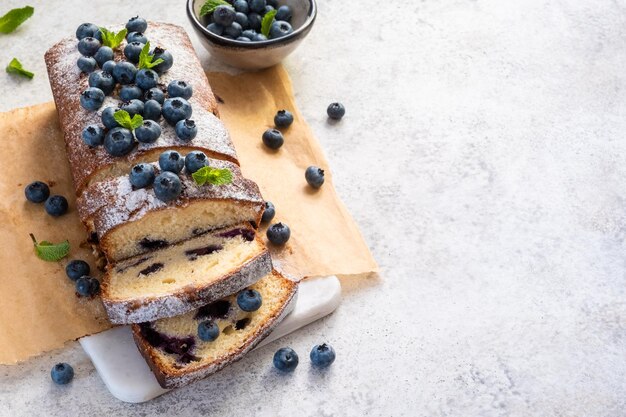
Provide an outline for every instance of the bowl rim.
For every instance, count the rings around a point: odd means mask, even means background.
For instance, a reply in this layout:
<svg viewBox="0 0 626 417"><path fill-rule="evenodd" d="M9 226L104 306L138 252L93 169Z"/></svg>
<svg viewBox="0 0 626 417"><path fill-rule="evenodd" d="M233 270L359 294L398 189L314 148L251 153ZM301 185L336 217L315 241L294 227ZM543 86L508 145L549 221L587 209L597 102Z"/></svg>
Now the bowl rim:
<svg viewBox="0 0 626 417"><path fill-rule="evenodd" d="M308 31L316 19L317 9L316 0L308 0L309 6L307 17L303 25L290 34L280 38L261 41L249 42L239 41L222 37L211 32L200 22L199 18L195 13L193 8L195 0L187 0L187 14L195 28L201 32L213 42L223 46L229 46L250 49L258 49L271 46L276 46L288 43L295 40Z"/></svg>

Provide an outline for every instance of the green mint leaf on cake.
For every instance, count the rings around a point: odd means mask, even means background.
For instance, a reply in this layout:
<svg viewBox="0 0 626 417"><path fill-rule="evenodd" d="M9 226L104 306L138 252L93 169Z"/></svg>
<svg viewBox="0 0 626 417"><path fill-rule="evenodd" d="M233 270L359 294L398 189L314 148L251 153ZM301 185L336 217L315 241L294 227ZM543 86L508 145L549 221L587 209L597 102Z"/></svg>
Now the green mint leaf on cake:
<svg viewBox="0 0 626 417"><path fill-rule="evenodd" d="M165 61L161 58L157 58L155 61L153 55L150 55L150 42L147 42L141 50L139 58L138 69L150 69Z"/></svg>
<svg viewBox="0 0 626 417"><path fill-rule="evenodd" d="M22 64L20 62L17 58L13 58L6 68L6 72L11 74L15 74L26 77L30 79L34 78L34 73L27 70L23 68Z"/></svg>
<svg viewBox="0 0 626 417"><path fill-rule="evenodd" d="M232 8L231 4L223 0L207 0L200 10L200 15L201 17L207 15L212 14L217 7L220 6L227 6Z"/></svg>
<svg viewBox="0 0 626 417"><path fill-rule="evenodd" d="M29 234L32 240L34 245L36 255L41 259L45 261L54 262L58 261L65 257L69 254L70 248L69 240L56 244L47 241L37 242L33 234Z"/></svg>
<svg viewBox="0 0 626 417"><path fill-rule="evenodd" d="M117 48L123 41L127 33L127 29L124 29L117 33L110 31L105 28L99 28L102 35L102 44L109 47L113 49Z"/></svg>
<svg viewBox="0 0 626 417"><path fill-rule="evenodd" d="M131 118L129 114L126 110L119 110L114 113L114 119L120 126L130 130L133 130L139 127L143 124L143 118L140 114L136 114Z"/></svg>
<svg viewBox="0 0 626 417"><path fill-rule="evenodd" d="M30 6L25 6L27 7L13 9L6 13L4 16L0 17L0 33L8 34L12 32L25 21L32 16L34 12L34 8Z"/></svg>
<svg viewBox="0 0 626 417"><path fill-rule="evenodd" d="M197 184L201 186L206 184L217 185L223 185L231 183L233 177L232 172L228 169L221 169L213 168L206 166L201 168L192 174L192 177Z"/></svg>
<svg viewBox="0 0 626 417"><path fill-rule="evenodd" d="M262 20L261 29L261 33L267 37L269 38L269 35L272 24L273 23L275 19L275 15L277 14L277 10L272 10L264 15Z"/></svg>

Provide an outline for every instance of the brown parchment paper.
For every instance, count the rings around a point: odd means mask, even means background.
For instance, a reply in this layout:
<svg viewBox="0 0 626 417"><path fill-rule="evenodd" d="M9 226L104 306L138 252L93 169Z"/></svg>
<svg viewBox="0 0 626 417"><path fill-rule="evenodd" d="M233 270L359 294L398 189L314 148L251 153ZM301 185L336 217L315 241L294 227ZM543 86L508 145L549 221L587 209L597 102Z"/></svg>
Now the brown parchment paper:
<svg viewBox="0 0 626 417"><path fill-rule="evenodd" d="M54 104L48 103L0 114L0 140L4 147L0 155L0 364L12 364L37 354L60 347L67 341L111 328L99 298L89 300L75 296L73 283L65 276L64 268L71 258L87 259L95 272L95 261L85 241L86 233L77 216L71 178ZM275 203L277 214L275 220L287 223L292 229L291 239L284 248L270 247L277 265L291 276L304 277L338 274L356 274L375 271L377 267L353 220L337 196L332 185L332 176L318 143L296 107L289 77L282 67L278 66L262 72L232 76L221 73L208 74L213 88L222 101L220 113L234 140L244 174L258 183L265 198ZM33 204L25 201L23 188L36 179L52 184L51 193L67 196L70 207L69 213L57 219L47 215L42 204ZM271 152L264 148L260 139L263 131L272 125L276 110L285 108L294 113L295 123L285 131L285 145L277 152ZM58 242L69 238L71 245L70 257L58 263L39 260L35 255L29 233L33 233L39 240ZM304 179L304 169L310 165L318 165L326 170L326 182L319 191L310 190Z"/></svg>

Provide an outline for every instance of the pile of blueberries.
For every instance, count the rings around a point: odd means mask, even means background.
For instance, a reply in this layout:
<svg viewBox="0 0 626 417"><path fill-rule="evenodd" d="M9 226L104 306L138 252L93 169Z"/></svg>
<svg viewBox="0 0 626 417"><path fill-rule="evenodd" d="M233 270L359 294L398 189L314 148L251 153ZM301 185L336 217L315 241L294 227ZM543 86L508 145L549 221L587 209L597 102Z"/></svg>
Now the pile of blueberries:
<svg viewBox="0 0 626 417"><path fill-rule="evenodd" d="M79 52L83 55L78 60L77 64L81 71L89 74L88 80L89 86L80 96L81 107L94 112L102 107L105 97L113 93L119 83L119 97L121 101L117 107L112 106L104 109L101 116L102 125L94 124L85 127L82 133L83 141L90 147L103 146L111 156L122 156L131 152L135 145L135 140L144 143L152 143L158 139L161 134L161 128L158 122L162 116L170 125L174 126L177 137L183 141L191 141L197 134L197 125L190 118L192 114L192 107L188 101L194 92L192 86L185 81L177 80L170 82L165 93L159 86L159 76L171 68L173 64L173 56L169 51L156 47L150 53L153 60L164 60L152 69L144 68L138 69L136 65L139 61L140 53L149 40L144 34L148 26L145 18L135 17L126 22L127 42L124 51L125 61L114 62L114 52L110 47L101 45L102 35L98 26L91 23L81 24L76 31ZM137 114L142 116L144 122L133 131L119 125L114 116L118 110L125 110L131 118Z"/></svg>
<svg viewBox="0 0 626 417"><path fill-rule="evenodd" d="M279 7L277 0L226 0L230 5L218 6L209 17L209 23L206 28L211 32L219 36L229 39L245 42L256 42L279 38L294 32L290 22L292 18L292 11L290 7L285 5ZM276 10L272 25L271 25L268 37L261 33L261 26L263 18L267 13Z"/></svg>

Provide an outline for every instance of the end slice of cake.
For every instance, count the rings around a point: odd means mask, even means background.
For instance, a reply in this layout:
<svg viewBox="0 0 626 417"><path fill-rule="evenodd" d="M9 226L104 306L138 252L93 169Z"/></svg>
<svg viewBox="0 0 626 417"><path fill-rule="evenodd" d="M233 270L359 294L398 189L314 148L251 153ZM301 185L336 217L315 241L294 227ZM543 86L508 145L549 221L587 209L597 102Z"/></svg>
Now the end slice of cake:
<svg viewBox="0 0 626 417"><path fill-rule="evenodd" d="M258 310L251 312L243 311L238 307L235 294L180 316L134 325L132 327L135 342L162 387L167 388L175 388L194 382L220 370L229 364L240 359L266 337L291 310L296 298L297 284L274 270L250 287L261 294L262 304ZM219 328L219 336L213 341L203 341L198 336L198 324L204 320L212 320Z"/></svg>

